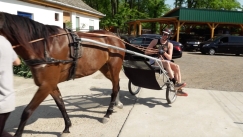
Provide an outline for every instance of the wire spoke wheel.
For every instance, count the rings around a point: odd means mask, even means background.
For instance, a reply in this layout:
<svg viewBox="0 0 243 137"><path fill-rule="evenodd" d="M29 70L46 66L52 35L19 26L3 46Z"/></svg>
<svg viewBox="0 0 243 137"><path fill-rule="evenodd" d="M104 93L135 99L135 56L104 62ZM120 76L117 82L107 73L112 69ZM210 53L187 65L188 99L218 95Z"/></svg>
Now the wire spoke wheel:
<svg viewBox="0 0 243 137"><path fill-rule="evenodd" d="M177 97L177 90L174 90L174 83L173 85L171 81L170 83L165 84L167 85L166 92L166 99L168 104L172 104L174 101L175 103L175 101Z"/></svg>
<svg viewBox="0 0 243 137"><path fill-rule="evenodd" d="M129 92L133 95L134 95L138 94L141 89L141 87L133 85L131 81L129 80L128 84Z"/></svg>

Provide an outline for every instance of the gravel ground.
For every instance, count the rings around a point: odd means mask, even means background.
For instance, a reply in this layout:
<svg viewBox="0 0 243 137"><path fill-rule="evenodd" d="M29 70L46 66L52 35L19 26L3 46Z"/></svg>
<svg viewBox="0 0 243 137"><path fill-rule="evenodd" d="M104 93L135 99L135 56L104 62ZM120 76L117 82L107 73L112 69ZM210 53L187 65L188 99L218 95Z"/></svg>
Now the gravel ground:
<svg viewBox="0 0 243 137"><path fill-rule="evenodd" d="M237 56L229 54L219 54L211 56L212 55L204 55L199 52L183 52L183 54L182 58L174 59L174 60L176 64L180 65L182 76L182 82L186 82L187 84L187 88L192 88L203 89L214 90L231 91L235 91L242 92L243 90L242 84L243 80L243 70L242 72L243 64L243 55L239 56Z"/></svg>

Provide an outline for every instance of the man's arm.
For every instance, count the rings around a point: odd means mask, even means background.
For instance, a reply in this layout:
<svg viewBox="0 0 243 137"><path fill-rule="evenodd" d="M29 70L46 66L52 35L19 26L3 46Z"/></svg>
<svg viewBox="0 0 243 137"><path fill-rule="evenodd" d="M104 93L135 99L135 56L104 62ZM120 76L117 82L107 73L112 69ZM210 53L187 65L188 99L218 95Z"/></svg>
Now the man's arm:
<svg viewBox="0 0 243 137"><path fill-rule="evenodd" d="M157 54L153 52L150 50L153 49L153 48L156 44L158 41L157 39L153 39L150 43L148 47L146 48L145 53L146 54Z"/></svg>

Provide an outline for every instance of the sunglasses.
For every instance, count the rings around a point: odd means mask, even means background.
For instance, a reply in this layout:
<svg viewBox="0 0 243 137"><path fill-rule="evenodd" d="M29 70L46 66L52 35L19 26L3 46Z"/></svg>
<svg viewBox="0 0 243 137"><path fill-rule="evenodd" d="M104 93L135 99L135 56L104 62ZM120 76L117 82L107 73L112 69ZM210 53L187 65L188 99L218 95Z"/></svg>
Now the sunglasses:
<svg viewBox="0 0 243 137"><path fill-rule="evenodd" d="M169 36L169 34L163 33L162 36Z"/></svg>

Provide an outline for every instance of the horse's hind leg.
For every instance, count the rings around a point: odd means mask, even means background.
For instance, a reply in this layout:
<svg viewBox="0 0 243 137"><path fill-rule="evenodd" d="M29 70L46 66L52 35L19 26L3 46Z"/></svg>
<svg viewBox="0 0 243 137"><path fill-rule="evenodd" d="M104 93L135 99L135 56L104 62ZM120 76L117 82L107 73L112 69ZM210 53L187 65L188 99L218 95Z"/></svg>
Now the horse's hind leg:
<svg viewBox="0 0 243 137"><path fill-rule="evenodd" d="M47 91L51 91L50 88L49 88L45 86L41 86L37 91L31 101L24 110L22 114L20 123L18 129L15 134L15 136L20 137L21 137L25 126L28 119L32 114L34 111L40 104L49 94L50 92Z"/></svg>
<svg viewBox="0 0 243 137"><path fill-rule="evenodd" d="M117 67L112 67L107 64L105 64L100 70L107 78L111 80L113 86L112 90L111 99L108 109L103 119L103 123L105 123L109 121L109 118L110 116L113 112L114 105L117 104L119 108L122 108L123 106L123 104L119 101L120 100L115 98L119 98L119 94L118 94L120 89L119 82L119 73L121 68L120 68L116 66Z"/></svg>
<svg viewBox="0 0 243 137"><path fill-rule="evenodd" d="M120 89L119 83L118 82L119 89L116 97L115 104L118 108L122 109L123 107L123 105L120 101L120 91L119 93Z"/></svg>
<svg viewBox="0 0 243 137"><path fill-rule="evenodd" d="M51 93L50 93L54 100L55 100L56 104L61 112L63 116L65 124L65 128L63 132L64 133L70 133L69 128L70 126L71 128L71 120L70 120L65 108L65 106L60 92L58 86L57 89L52 91Z"/></svg>
<svg viewBox="0 0 243 137"><path fill-rule="evenodd" d="M120 101L120 94L119 96L120 92L119 94L120 89L119 80L119 72L118 73L116 80L117 79L118 79L118 83L116 84L114 83L112 77L111 72L110 72L107 64L105 64L100 70L104 75L104 76L110 80L111 80L111 81L113 85L113 92L115 88L116 90L115 86L117 86L118 87L117 94L115 102L115 104L118 108L122 109L123 107L123 105ZM118 69L118 71L119 71L121 70Z"/></svg>

